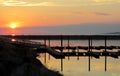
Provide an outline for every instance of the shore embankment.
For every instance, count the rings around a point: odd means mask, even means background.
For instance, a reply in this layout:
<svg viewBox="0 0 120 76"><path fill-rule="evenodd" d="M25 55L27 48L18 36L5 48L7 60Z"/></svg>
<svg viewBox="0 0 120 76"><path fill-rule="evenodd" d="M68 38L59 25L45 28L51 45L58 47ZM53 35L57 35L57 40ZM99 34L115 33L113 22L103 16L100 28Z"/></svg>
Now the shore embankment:
<svg viewBox="0 0 120 76"><path fill-rule="evenodd" d="M54 71L47 68L39 61L41 60L36 59L37 55L37 52L32 48L24 46L13 45L10 43L10 39L4 38L5 37L0 37L0 76L64 76L57 71Z"/></svg>

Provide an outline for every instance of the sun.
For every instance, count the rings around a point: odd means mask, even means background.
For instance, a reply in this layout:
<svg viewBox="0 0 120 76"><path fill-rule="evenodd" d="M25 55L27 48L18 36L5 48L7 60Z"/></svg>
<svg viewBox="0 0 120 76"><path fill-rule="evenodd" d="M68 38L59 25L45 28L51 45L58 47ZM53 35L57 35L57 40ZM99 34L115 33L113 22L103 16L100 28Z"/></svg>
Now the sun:
<svg viewBox="0 0 120 76"><path fill-rule="evenodd" d="M10 26L11 29L14 29L18 26L14 23L12 23Z"/></svg>

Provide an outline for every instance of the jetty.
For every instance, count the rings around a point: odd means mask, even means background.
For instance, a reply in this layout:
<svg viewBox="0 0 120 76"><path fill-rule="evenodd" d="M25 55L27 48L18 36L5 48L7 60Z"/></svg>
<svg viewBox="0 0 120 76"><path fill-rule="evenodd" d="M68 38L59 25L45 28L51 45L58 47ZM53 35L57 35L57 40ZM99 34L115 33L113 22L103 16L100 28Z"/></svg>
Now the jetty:
<svg viewBox="0 0 120 76"><path fill-rule="evenodd" d="M107 58L108 56L114 58L118 59L120 55L120 45L114 46L108 46L107 44L107 40L120 40L120 35L13 35L15 36L11 35L2 35L2 37L10 38L11 39L16 39L12 41L11 40L11 44L16 45L20 45L28 47L32 47L33 48L39 53L45 53L45 57L47 52L49 54L52 56L57 59L61 59L61 64L61 70L63 70L63 61L62 59L66 59L64 58L68 57L68 60L70 56L75 56L79 58L80 56L87 57L88 57L89 72L90 70L90 66L91 58L89 57L93 57L99 60L100 56L104 56L105 58L105 72L107 69ZM88 46L70 46L70 41L73 40L88 40ZM93 46L92 43L93 45L93 40L103 40L104 42L105 43L101 46ZM51 46L50 43L53 40L60 40L60 46ZM39 43L41 42L35 42L30 40L43 40L44 42L44 44ZM67 39L67 46L64 46L63 44L65 39L66 41ZM116 51L112 51L114 49L118 50ZM46 41L48 41L48 46L46 42ZM84 52L79 50L85 50ZM91 51L93 50L97 50L99 51ZM46 56L45 58L45 64L46 62ZM64 50L68 50L69 51L64 51ZM103 51L100 51L98 50L102 50ZM109 51L107 50L111 50L111 51ZM72 51L69 50L74 50Z"/></svg>
<svg viewBox="0 0 120 76"><path fill-rule="evenodd" d="M118 46L107 46L107 40L120 40L120 35L13 35L15 36L11 35L3 35L3 37L11 38L12 39L17 39L14 41L12 41L12 44L17 45L22 45L31 47L36 48L37 52L42 53L48 53L57 59L65 58L67 56L92 56L96 58L99 58L99 56L110 56L114 58L118 58L119 55L120 57L120 48L119 44ZM88 46L70 46L70 40L88 40ZM104 40L104 45L102 46L92 46L92 40ZM50 41L52 40L60 40L61 42L61 46L50 46ZM39 43L41 42L34 42L29 40L44 40L44 44ZM67 46L63 46L64 39L65 40L69 41L68 42L68 45ZM65 52L62 50L66 50L64 49L71 50L79 50L72 52ZM104 50L100 52L98 51L99 52L94 52L90 50L94 50L92 49L97 50ZM114 49L118 49L118 51L116 52L112 51L110 52L106 50L112 50ZM84 52L78 51L81 50L82 49L87 51L85 52ZM49 45L46 44L46 41L48 40ZM60 50L58 51L55 50Z"/></svg>

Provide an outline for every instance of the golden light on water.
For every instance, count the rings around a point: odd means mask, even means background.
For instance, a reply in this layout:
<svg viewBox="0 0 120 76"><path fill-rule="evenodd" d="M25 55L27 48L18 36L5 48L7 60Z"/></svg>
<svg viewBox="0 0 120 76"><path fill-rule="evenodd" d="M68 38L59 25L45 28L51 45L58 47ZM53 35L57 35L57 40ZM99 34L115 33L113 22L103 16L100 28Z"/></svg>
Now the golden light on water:
<svg viewBox="0 0 120 76"><path fill-rule="evenodd" d="M15 42L17 40L15 39L11 39L12 42Z"/></svg>
<svg viewBox="0 0 120 76"><path fill-rule="evenodd" d="M11 34L11 36L15 36L15 34Z"/></svg>

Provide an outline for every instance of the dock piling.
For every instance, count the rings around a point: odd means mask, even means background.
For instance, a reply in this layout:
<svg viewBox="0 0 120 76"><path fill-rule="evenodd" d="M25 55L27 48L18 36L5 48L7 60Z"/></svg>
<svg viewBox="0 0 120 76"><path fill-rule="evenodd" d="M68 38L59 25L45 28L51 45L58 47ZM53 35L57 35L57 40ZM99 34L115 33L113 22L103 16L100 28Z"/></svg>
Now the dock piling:
<svg viewBox="0 0 120 76"><path fill-rule="evenodd" d="M50 38L48 41L48 46L50 47L51 46L50 43ZM50 55L49 53L48 59L50 60Z"/></svg>
<svg viewBox="0 0 120 76"><path fill-rule="evenodd" d="M63 59L61 57L61 71L63 71ZM63 47L63 39L61 34L61 47ZM61 52L63 52L63 49L61 49Z"/></svg>
<svg viewBox="0 0 120 76"><path fill-rule="evenodd" d="M90 71L91 70L90 65L91 67L90 62L91 62L90 57L90 53L91 49L90 51L91 43L91 41L89 40L91 40L89 36L88 43L88 54L89 52L88 61L88 71Z"/></svg>
<svg viewBox="0 0 120 76"><path fill-rule="evenodd" d="M45 54L44 62L46 65L46 52ZM46 39L44 39L44 43L46 46Z"/></svg>
<svg viewBox="0 0 120 76"><path fill-rule="evenodd" d="M70 46L69 35L68 37L68 47L71 47ZM70 59L68 54L68 60ZM68 49L68 53L69 53L69 48Z"/></svg>
<svg viewBox="0 0 120 76"><path fill-rule="evenodd" d="M107 52L107 37L105 37L105 54ZM107 56L105 55L105 71L107 71Z"/></svg>

